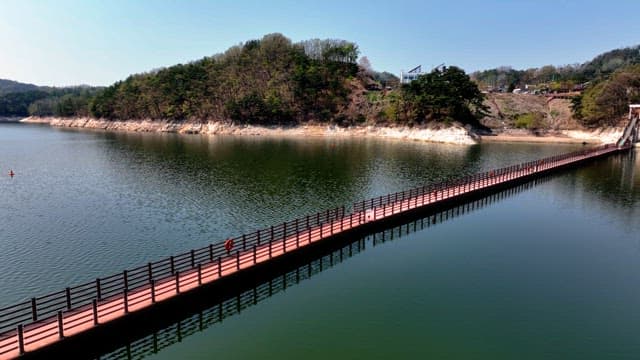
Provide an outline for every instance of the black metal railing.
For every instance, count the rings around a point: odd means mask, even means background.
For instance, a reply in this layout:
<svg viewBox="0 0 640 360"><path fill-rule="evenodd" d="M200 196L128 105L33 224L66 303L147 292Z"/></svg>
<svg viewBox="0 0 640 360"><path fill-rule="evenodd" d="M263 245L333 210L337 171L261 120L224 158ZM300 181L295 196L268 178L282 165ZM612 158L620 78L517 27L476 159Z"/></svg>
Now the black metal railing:
<svg viewBox="0 0 640 360"><path fill-rule="evenodd" d="M154 280L158 281L179 273L196 268L198 264L208 263L218 259L231 256L223 241L170 257L105 277L100 278L56 292L30 299L11 306L0 308L0 334L14 330L17 325L35 322L56 315L58 311L65 311L91 304L93 299L99 301L115 296L119 296L125 291L141 287L149 284ZM316 227L322 224L342 218L345 214L345 207L341 207L324 211L229 239L233 241L233 250L239 249L244 250L276 241Z"/></svg>
<svg viewBox="0 0 640 360"><path fill-rule="evenodd" d="M393 193L362 201L353 204L353 212L360 212L396 203L405 202L423 196L430 196L436 200L440 200L464 193L519 177L533 174L543 170L554 168L569 160L574 161L589 157L601 152L617 148L613 143L597 147L554 156L488 171L482 172L456 179L423 186L399 192Z"/></svg>

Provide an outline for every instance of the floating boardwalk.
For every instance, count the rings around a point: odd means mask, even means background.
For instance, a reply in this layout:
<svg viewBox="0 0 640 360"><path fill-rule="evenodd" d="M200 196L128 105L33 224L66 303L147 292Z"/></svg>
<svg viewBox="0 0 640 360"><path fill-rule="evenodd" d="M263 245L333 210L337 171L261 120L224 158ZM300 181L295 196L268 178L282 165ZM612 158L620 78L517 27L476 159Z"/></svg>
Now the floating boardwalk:
<svg viewBox="0 0 640 360"><path fill-rule="evenodd" d="M241 272L337 235L343 235L411 212L441 205L536 177L545 173L626 150L631 146L620 147L611 144L551 157L469 176L453 181L429 185L356 203L348 214L343 207L329 210L204 247L103 278L0 309L0 359L9 359L47 347L68 337L72 337L150 307Z"/></svg>

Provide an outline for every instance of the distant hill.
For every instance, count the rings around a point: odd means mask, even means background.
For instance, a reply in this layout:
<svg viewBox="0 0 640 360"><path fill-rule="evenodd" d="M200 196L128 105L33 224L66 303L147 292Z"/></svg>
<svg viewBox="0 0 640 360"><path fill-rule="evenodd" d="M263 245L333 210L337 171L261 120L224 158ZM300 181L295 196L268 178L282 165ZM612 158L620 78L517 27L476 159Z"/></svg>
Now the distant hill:
<svg viewBox="0 0 640 360"><path fill-rule="evenodd" d="M510 92L515 88L525 89L532 93L551 91L563 92L578 90L577 95L570 100L570 107L572 111L572 118L584 126L592 127L615 126L626 114L628 110L628 104L640 102L640 46L634 46L605 52L582 64L559 66L547 65L542 67L523 70L516 70L509 67L503 67L472 73L472 77L481 88L501 92ZM539 100L532 97L520 97L519 99L533 103ZM546 119L551 119L555 116L548 115ZM539 109L535 114L543 114ZM514 114L514 118L521 114Z"/></svg>
<svg viewBox="0 0 640 360"><path fill-rule="evenodd" d="M86 109L88 99L94 95L100 88L83 85L79 86L58 88L45 86L41 86L4 79L0 79L0 117L20 117L32 115L74 115L81 112L76 110L76 105L81 103ZM74 112L70 110L73 106Z"/></svg>
<svg viewBox="0 0 640 360"><path fill-rule="evenodd" d="M26 83L23 83L11 80L4 79L0 79L0 95L11 93L18 93L32 91L47 89L48 88Z"/></svg>
<svg viewBox="0 0 640 360"><path fill-rule="evenodd" d="M471 73L471 77L482 87L487 88L500 89L504 91L509 91L515 88L522 88L526 85L542 86L546 89L553 90L571 90L576 87L580 87L587 83L601 80L611 75L617 70L640 63L640 45L618 49L603 53L584 63L559 66L547 65L537 68L517 70L507 66Z"/></svg>

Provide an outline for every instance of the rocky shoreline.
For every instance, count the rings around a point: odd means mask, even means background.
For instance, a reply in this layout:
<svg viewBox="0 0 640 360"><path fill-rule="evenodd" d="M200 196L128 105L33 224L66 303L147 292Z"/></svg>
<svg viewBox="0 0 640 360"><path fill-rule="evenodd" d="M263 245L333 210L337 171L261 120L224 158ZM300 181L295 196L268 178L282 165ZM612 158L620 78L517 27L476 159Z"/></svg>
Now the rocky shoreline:
<svg viewBox="0 0 640 360"><path fill-rule="evenodd" d="M590 143L608 143L615 142L623 130L615 128L611 129L590 131L582 130L563 130L550 133L536 134L522 130L507 130L495 135L481 135L459 124L454 124L448 127L391 127L369 126L340 127L332 125L304 125L287 127L277 126L267 126L239 125L222 122L211 121L207 122L179 122L151 120L137 120L117 121L89 118L82 118L28 117L20 121L24 123L46 124L57 127L96 129L110 131L178 133L183 134L261 136L273 136L278 137L289 136L298 137L303 136L326 137L372 137L433 142L466 145L470 145L485 141L515 142Z"/></svg>

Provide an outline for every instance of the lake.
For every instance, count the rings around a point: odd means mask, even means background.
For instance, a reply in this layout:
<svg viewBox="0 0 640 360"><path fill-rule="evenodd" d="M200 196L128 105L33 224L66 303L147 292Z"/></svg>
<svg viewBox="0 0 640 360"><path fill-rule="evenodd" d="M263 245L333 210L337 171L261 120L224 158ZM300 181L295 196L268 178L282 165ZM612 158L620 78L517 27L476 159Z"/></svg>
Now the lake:
<svg viewBox="0 0 640 360"><path fill-rule="evenodd" d="M610 157L573 170L564 171L526 189L508 194L475 210L362 251L227 318L181 339L147 358L290 358L583 359L637 359L640 355L640 313L636 310L640 300L640 161L636 153ZM0 307L161 258L310 213L383 194L573 150L581 145L497 144L462 146L371 139L309 138L215 137L80 131L21 124L0 124L0 187L3 195L0 210Z"/></svg>

